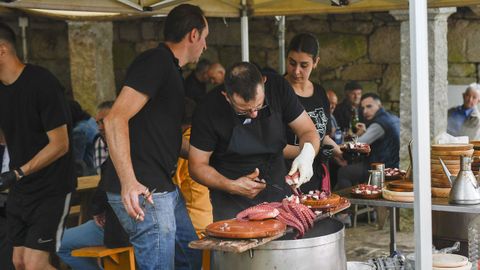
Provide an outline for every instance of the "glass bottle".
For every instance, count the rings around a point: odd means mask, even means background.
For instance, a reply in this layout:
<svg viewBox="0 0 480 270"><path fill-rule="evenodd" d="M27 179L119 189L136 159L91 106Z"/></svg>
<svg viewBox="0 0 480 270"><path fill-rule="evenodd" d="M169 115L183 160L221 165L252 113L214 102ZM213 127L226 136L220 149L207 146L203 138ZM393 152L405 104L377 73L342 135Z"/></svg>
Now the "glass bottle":
<svg viewBox="0 0 480 270"><path fill-rule="evenodd" d="M358 111L356 108L353 108L352 111L351 128L352 132L355 133L357 132L357 128L356 126L358 122L359 124L359 120Z"/></svg>
<svg viewBox="0 0 480 270"><path fill-rule="evenodd" d="M472 264L472 270L478 270L479 257L480 247L480 216L478 216L469 223L468 230L468 256L469 260Z"/></svg>

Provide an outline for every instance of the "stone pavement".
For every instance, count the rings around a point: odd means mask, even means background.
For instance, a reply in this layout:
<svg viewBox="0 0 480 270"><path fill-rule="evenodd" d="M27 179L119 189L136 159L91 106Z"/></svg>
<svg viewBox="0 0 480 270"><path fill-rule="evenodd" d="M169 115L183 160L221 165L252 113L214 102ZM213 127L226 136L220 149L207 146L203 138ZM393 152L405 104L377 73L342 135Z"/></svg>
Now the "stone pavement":
<svg viewBox="0 0 480 270"><path fill-rule="evenodd" d="M357 227L346 229L345 240L345 248L347 259L347 261L367 261L368 259L380 257L389 255L390 234L389 233L389 222L388 218L382 230L378 230L376 223L367 224L366 222L358 222ZM401 209L400 232L397 232L397 249L404 255L414 252L413 211L408 209Z"/></svg>

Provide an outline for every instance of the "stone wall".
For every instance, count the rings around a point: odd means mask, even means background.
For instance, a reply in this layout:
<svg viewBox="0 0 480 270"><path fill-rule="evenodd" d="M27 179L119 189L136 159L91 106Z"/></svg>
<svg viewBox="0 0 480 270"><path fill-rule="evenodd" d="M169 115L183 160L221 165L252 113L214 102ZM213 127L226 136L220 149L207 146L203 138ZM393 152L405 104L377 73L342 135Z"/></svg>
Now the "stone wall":
<svg viewBox="0 0 480 270"><path fill-rule="evenodd" d="M320 66L312 73L312 80L321 82L326 88L334 89L341 97L343 93L343 86L347 80L357 80L364 85L365 91L378 93L384 101L386 108L398 114L399 108L400 86L400 24L386 12L380 13L360 13L340 15L290 16L286 19L286 43L298 32L311 32L318 37L320 44ZM467 8L460 8L458 12L450 17L448 37L449 45L449 84L465 84L477 81L480 76L480 17ZM29 16L29 26L27 30L27 37L29 56L29 62L47 67L56 75L67 90L71 92L70 66L68 42L68 27L66 22ZM163 39L163 18L150 18L138 20L119 21L113 23L113 51L115 80L117 91L121 85L128 66L139 52L154 47ZM209 18L210 34L208 38L208 49L203 56L213 61L219 61L226 66L241 60L239 19L229 18ZM278 69L278 52L277 29L274 18L270 17L250 19L250 58L261 66L267 66ZM17 18L3 18L17 33L20 42L20 31ZM19 54L21 57L21 42L18 43ZM186 72L194 67L189 65Z"/></svg>
<svg viewBox="0 0 480 270"><path fill-rule="evenodd" d="M315 34L319 40L320 46L320 64L312 75L312 80L320 82L327 88L334 89L342 98L344 84L349 80L358 80L364 87L366 92L374 92L380 94L387 108L398 114L399 108L400 68L399 64L400 52L400 43L399 24L387 13L366 14L295 16L287 17L286 24L286 37L287 43L296 33L307 32ZM163 35L163 20L149 19L147 20L118 22L114 23L114 54L116 81L119 86L129 64L136 54L145 49L156 46L157 42L161 40ZM238 19L225 19L209 18L210 34L207 41L208 48L203 57L213 61L220 61L225 67L241 60L240 37L240 24ZM274 18L266 17L250 19L250 59L263 67L267 66L278 70L278 51L277 28Z"/></svg>

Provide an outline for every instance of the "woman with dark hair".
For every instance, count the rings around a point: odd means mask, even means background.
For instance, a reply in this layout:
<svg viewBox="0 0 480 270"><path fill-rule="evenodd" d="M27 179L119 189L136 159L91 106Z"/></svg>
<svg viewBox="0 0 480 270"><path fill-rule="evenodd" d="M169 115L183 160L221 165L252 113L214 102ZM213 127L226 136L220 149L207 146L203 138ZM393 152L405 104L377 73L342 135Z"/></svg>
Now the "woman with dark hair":
<svg viewBox="0 0 480 270"><path fill-rule="evenodd" d="M342 152L338 146L328 135L331 129L329 108L330 106L326 93L323 87L317 83L312 82L309 78L312 71L319 64L319 55L318 57L319 45L317 39L311 34L302 33L295 36L291 41L288 47L287 56L287 71L284 77L291 85L297 96L314 123L320 136L321 144L321 151L314 162L314 174L310 181L304 184L300 187L303 193L312 190L322 190L322 185L321 181L328 172L327 166L322 166L321 157L322 153L326 156L331 155L332 149L335 158L343 165ZM291 129L287 128L287 145L284 149L284 155L288 164L291 163L293 158L297 156L300 151L297 138ZM325 147L325 145L330 145L333 147ZM323 187L324 189L330 187Z"/></svg>

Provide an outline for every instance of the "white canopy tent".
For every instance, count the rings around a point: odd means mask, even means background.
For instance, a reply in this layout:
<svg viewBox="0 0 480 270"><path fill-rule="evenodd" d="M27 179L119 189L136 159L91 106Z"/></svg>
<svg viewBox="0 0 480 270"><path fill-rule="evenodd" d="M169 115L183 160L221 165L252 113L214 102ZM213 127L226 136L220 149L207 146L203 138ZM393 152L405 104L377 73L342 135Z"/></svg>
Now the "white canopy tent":
<svg viewBox="0 0 480 270"><path fill-rule="evenodd" d="M427 7L442 7L478 5L480 0L465 0L461 1L447 0L418 0L410 1L410 6L408 0L303 0L165 0L78 0L74 1L66 0L23 0L10 2L0 1L0 7L4 7L3 12L10 12L15 10L71 20L108 20L144 17L167 14L172 7L178 4L186 2L199 5L209 17L241 17L242 53L242 60L248 60L248 17L257 16L282 16L306 14L343 13L381 11L404 9L409 8L410 20L410 46L413 135L413 139L415 143L413 158L415 164L413 173L415 198L414 208L416 269L432 269L431 199L430 182L430 131L429 109L425 110L429 103ZM332 2L339 4L351 2L347 5L333 6Z"/></svg>

